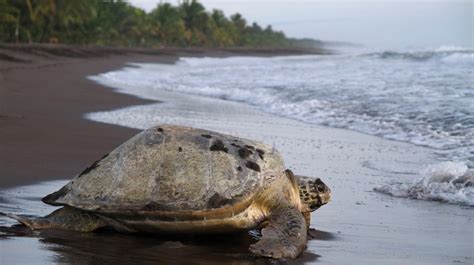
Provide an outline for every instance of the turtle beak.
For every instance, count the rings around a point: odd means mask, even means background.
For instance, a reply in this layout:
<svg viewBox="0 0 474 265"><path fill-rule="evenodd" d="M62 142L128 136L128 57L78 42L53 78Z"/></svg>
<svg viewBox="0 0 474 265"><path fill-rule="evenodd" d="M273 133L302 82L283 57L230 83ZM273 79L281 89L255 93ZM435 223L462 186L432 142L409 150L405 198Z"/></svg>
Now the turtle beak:
<svg viewBox="0 0 474 265"><path fill-rule="evenodd" d="M330 201L331 197L331 189L325 184L321 181L323 187L320 192L321 192L320 195L322 205L326 204Z"/></svg>
<svg viewBox="0 0 474 265"><path fill-rule="evenodd" d="M319 178L315 180L315 184L314 184L318 192L317 199L317 204L311 205L311 210L313 211L326 204L330 201L331 197L331 191L329 187L323 182Z"/></svg>
<svg viewBox="0 0 474 265"><path fill-rule="evenodd" d="M327 190L327 191L320 195L321 199L321 201L322 205L326 204L330 201L331 197L331 191L328 187Z"/></svg>

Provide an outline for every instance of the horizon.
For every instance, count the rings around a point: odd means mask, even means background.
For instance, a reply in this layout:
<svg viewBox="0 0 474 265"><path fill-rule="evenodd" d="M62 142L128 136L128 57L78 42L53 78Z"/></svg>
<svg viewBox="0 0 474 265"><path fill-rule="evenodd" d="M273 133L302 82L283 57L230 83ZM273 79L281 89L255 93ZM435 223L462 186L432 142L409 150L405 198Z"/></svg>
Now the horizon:
<svg viewBox="0 0 474 265"><path fill-rule="evenodd" d="M220 9L228 16L235 13L240 13L250 23L256 22L262 26L271 25L273 29L283 31L286 36L294 38L311 38L328 42L347 42L373 48L437 48L447 46L452 46L462 48L474 48L473 23L473 14L474 6L472 1L403 1L397 2L388 0L378 1L277 1L276 2L264 1L253 2L249 1L234 1L228 2L209 0L197 1L202 3L208 11L215 9ZM131 4L149 12L161 1L157 0L129 0ZM176 5L178 1L163 1Z"/></svg>

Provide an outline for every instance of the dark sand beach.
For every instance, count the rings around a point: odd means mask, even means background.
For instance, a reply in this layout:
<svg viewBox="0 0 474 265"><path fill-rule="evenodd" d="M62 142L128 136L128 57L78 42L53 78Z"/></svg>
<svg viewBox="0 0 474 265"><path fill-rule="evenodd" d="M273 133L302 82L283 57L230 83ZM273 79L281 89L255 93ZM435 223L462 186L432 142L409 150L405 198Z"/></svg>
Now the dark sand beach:
<svg viewBox="0 0 474 265"><path fill-rule="evenodd" d="M179 56L278 55L299 53L288 51L216 51L192 51L162 50L158 55L140 51L116 50L88 53L81 58L53 55L41 49L23 53L11 47L0 47L0 116L0 210L37 216L49 213L54 208L40 203L41 196L55 190L93 161L118 145L143 128L159 123L179 124L204 128L275 144L285 158L287 166L300 174L321 177L332 189L332 201L313 214L311 225L316 229L315 238L309 241L307 251L292 264L472 264L473 254L472 208L435 202L395 198L374 192L372 188L382 184L391 177L405 178L414 177L421 165L433 162L432 150L426 148L345 130L313 125L261 112L258 108L234 102L162 91L154 98L146 99L113 92L113 88L105 87L88 80L86 76L121 68L128 62L173 63ZM248 254L247 245L254 240L246 234L206 238L160 238L147 235L124 235L108 231L87 234L51 231L32 233L23 229L20 234L0 233L0 264L131 264L276 264L270 260L256 259ZM134 123L135 130L124 126L132 126L127 119L119 120L119 125L107 125L109 114L126 117L132 112L146 108L154 109L146 119ZM0 227L15 223L0 217ZM83 114L92 113L89 118L103 123L84 119ZM115 91L131 94L117 87Z"/></svg>
<svg viewBox="0 0 474 265"><path fill-rule="evenodd" d="M0 96L1 100L0 121L0 134L2 150L0 154L1 168L0 188L70 176L78 172L99 155L105 152L136 133L136 130L86 121L81 118L82 114L89 111L111 109L131 104L144 104L148 101L132 97L114 93L84 78L85 76L118 67L127 61L127 57L115 57L117 58L84 59L54 62L46 64L20 66L14 69L5 68L2 61Z"/></svg>

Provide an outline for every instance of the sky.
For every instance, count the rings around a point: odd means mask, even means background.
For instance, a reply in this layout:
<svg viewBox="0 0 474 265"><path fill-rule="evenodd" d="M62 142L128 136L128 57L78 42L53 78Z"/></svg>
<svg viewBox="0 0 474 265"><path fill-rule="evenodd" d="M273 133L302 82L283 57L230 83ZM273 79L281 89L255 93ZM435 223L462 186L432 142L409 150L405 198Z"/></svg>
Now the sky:
<svg viewBox="0 0 474 265"><path fill-rule="evenodd" d="M363 1L357 0L278 0L274 1L264 0L253 1L247 0L232 1L200 0L207 10L220 9L228 16L237 12L242 14L249 23L256 22L262 26L271 25L275 29L283 31L287 36L301 38L308 37L328 41L339 41L355 43L375 48L435 48L448 46L474 48L474 0L429 1L425 0L367 0ZM160 0L129 0L132 4L148 11L152 10ZM165 1L177 4L176 1Z"/></svg>

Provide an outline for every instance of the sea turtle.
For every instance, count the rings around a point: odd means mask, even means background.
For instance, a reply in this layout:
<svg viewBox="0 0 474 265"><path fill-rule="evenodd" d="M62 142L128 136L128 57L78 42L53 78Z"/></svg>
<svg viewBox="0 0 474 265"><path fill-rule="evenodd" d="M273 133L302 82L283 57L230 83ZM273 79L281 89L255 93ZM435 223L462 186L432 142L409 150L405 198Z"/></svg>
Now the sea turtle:
<svg viewBox="0 0 474 265"><path fill-rule="evenodd" d="M330 189L319 179L296 176L289 170L285 170L282 158L276 149L262 143L206 130L180 126L162 125L144 130L87 168L59 190L42 198L43 203L63 207L44 217L32 219L10 214L6 215L17 220L32 229L63 229L86 232L107 226L122 232L137 232L183 234L202 234L223 233L262 228L260 241L250 246L250 251L258 255L275 258L295 258L305 249L310 221L310 213L329 201Z"/></svg>

